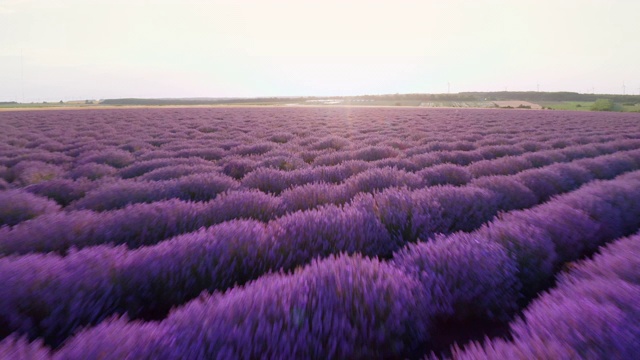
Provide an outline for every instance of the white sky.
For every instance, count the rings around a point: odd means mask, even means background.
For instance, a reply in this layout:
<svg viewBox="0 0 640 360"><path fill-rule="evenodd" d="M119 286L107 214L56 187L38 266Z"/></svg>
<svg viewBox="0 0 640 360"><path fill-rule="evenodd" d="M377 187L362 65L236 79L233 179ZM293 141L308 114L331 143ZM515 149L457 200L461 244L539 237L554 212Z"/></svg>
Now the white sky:
<svg viewBox="0 0 640 360"><path fill-rule="evenodd" d="M625 82L627 95L640 93L640 0L519 0L433 1L266 0L206 1L0 0L0 101L45 101L126 97L178 97L344 95L427 92L445 93L449 82L452 92L469 91L535 90L539 83L541 91L567 91L609 93L622 93Z"/></svg>

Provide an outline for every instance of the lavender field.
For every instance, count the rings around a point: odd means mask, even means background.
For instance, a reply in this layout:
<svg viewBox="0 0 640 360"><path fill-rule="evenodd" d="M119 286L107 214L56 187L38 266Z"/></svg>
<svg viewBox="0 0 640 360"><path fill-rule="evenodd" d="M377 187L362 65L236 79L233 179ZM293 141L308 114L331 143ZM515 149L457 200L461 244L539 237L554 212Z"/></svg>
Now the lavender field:
<svg viewBox="0 0 640 360"><path fill-rule="evenodd" d="M640 115L626 113L368 108L280 108L136 109L0 112L0 359L422 359L635 358L640 346Z"/></svg>

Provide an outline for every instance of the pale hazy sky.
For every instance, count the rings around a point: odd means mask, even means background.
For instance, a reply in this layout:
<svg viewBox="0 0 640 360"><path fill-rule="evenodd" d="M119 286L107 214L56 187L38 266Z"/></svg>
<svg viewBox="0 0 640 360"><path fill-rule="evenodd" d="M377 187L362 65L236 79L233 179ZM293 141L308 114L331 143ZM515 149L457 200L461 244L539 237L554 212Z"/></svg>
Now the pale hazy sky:
<svg viewBox="0 0 640 360"><path fill-rule="evenodd" d="M622 93L624 82L627 94L640 92L640 0L429 1L269 0L206 1L0 0L0 101L42 101L128 97L208 97L233 96L344 95L429 92L447 92L447 82L452 92L469 91L535 90L538 83L542 91L566 91L609 93Z"/></svg>

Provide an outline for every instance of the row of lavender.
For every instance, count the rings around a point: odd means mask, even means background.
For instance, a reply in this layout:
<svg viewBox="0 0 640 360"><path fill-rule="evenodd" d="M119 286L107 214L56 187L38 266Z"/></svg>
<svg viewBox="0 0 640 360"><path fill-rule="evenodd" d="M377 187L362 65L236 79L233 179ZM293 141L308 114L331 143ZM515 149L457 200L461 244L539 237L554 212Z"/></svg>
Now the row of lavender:
<svg viewBox="0 0 640 360"><path fill-rule="evenodd" d="M100 246L69 254L64 257L52 254L0 258L0 271L9 277L0 305L0 317L5 323L7 334L14 331L44 338L53 345L61 342L79 326L97 323L113 313L127 313L131 317L153 318L164 315L172 307L194 298L202 291L222 290L278 269L288 270L308 263L312 259L342 252L387 257L407 243L432 238L435 234L474 230L499 212L530 207L554 195L572 190L596 178L609 178L639 167L640 160L623 166L605 156L609 161L599 162L594 173L574 164L536 169L519 175L481 178L477 183L461 187L446 186L414 190L393 188L371 195L361 194L345 207L332 206L290 214L265 223L253 221L225 222L244 208L259 214L275 214L274 198L262 193L248 199L229 197L229 201L194 204L171 201L165 203L133 206L116 212L95 213L85 211L46 215L0 233L0 248L4 254L37 251L67 251L70 246L83 247L116 242L135 247L153 244L172 234L191 231L216 220L224 223L208 229L131 251L123 247ZM254 201L261 196L266 200L262 205Z"/></svg>
<svg viewBox="0 0 640 360"><path fill-rule="evenodd" d="M566 359L574 358L587 359L607 358L612 359L631 359L636 357L640 348L640 274L640 235L619 240L603 249L591 260L585 261L573 267L570 272L560 277L557 288L543 295L528 307L522 317L512 323L510 330L513 341L497 340L469 344L464 350L457 347L453 349L453 357L457 359L516 359L533 358Z"/></svg>
<svg viewBox="0 0 640 360"><path fill-rule="evenodd" d="M284 172L267 168L257 170L251 173L240 183L229 178L210 173L184 176L178 179L165 181L141 181L123 180L112 182L49 181L29 186L24 190L52 198L66 205L75 195L78 200L66 209L80 209L105 210L123 207L133 203L146 203L174 198L185 200L205 201L216 197L223 192L240 191L256 188L269 193L281 194L283 204L287 212L313 208L323 204L344 204L361 192L374 192L390 187L405 186L411 188L448 184L465 185L475 178L494 175L507 175L551 164L614 153L608 157L600 157L595 161L587 159L573 162L597 172L603 163L614 162L628 167L637 153L629 150L640 147L640 140L628 140L599 146L583 145L567 149L530 153L520 157L507 157L476 162L466 167L450 164L438 165L421 170L415 174L394 168L369 169L366 162L350 162L337 166L308 169L304 171ZM42 214L56 212L61 209L54 203L22 191L0 191L0 200L8 204L0 213L0 224L14 225ZM92 185L102 185L85 195L85 188ZM167 166L158 170L173 170L177 167Z"/></svg>
<svg viewBox="0 0 640 360"><path fill-rule="evenodd" d="M530 298L567 262L589 253L601 245L636 231L640 225L640 172L634 172L609 181L592 183L530 210L512 212L469 234L459 233L403 248L390 262L345 255L317 261L290 274L273 274L227 292L204 296L174 311L162 322L138 323L115 318L78 334L60 348L53 356L65 359L107 357L160 358L394 358L413 355L437 345L434 324L468 318L508 318L519 309L521 298ZM639 290L635 268L637 256L631 255L632 264L618 263L619 252L605 251L604 260L584 264L560 282L560 287L537 301L525 312L526 322L515 322L512 328L516 336L514 343L495 341L485 347L474 345L461 357L493 354L517 354L532 349L549 354L580 354L599 357L615 354L631 354L638 334L636 296ZM10 338L1 345L4 353L49 355L38 344L28 345ZM564 329L568 331L553 336L552 347L544 348L545 339ZM592 319L583 315L594 315L605 329L594 329ZM575 318L587 323L585 328L573 327ZM608 329L612 332L605 338L595 338ZM595 346L587 340L593 339L606 347ZM604 276L623 277L612 282Z"/></svg>

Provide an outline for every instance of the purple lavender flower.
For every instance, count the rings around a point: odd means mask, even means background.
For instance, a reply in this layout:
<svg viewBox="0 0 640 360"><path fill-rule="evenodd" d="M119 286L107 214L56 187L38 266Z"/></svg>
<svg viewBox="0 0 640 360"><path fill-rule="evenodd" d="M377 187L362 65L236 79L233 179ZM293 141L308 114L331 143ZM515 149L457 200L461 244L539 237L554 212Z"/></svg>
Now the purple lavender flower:
<svg viewBox="0 0 640 360"><path fill-rule="evenodd" d="M40 197L22 190L0 190L0 226L7 225L12 226L24 221L31 219L44 214L56 213L60 210L60 206L48 199Z"/></svg>
<svg viewBox="0 0 640 360"><path fill-rule="evenodd" d="M19 338L15 336L9 336L0 342L0 358L18 360L31 360L36 359L43 360L51 358L50 350L43 346L42 341L35 341L30 343L25 337Z"/></svg>

